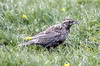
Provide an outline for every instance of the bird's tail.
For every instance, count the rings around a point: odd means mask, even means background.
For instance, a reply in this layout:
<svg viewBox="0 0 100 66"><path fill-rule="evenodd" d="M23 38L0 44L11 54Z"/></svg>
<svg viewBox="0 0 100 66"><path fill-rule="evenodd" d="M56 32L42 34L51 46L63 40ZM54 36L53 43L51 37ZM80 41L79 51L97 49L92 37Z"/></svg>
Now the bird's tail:
<svg viewBox="0 0 100 66"><path fill-rule="evenodd" d="M33 44L37 44L33 41L27 41L29 42L22 43L17 46L25 46Z"/></svg>

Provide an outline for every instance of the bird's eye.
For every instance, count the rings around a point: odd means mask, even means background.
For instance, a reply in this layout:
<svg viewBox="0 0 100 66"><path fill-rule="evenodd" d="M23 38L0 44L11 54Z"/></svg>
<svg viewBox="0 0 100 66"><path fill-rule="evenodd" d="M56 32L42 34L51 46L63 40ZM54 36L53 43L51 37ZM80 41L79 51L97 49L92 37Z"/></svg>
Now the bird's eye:
<svg viewBox="0 0 100 66"><path fill-rule="evenodd" d="M70 25L74 24L73 23L73 21L70 21Z"/></svg>
<svg viewBox="0 0 100 66"><path fill-rule="evenodd" d="M68 21L71 23L73 23L73 21Z"/></svg>

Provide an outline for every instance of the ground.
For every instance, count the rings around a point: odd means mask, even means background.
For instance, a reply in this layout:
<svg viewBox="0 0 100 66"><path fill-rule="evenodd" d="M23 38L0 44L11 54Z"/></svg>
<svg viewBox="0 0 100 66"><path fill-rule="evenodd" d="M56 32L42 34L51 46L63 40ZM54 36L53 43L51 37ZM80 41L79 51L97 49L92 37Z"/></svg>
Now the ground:
<svg viewBox="0 0 100 66"><path fill-rule="evenodd" d="M100 1L98 0L47 0L49 1L45 0L0 0L0 66L29 66L64 66L64 64L68 64L72 66L100 66ZM61 23L66 17L70 17L78 21L79 23L79 25L74 25L71 29L69 37L66 41L55 49L55 51L49 50L49 51L39 46L31 46L33 45L26 47L18 47L17 45L28 40L25 40L26 37L29 37L35 35L40 32L46 29L46 28L55 24Z"/></svg>

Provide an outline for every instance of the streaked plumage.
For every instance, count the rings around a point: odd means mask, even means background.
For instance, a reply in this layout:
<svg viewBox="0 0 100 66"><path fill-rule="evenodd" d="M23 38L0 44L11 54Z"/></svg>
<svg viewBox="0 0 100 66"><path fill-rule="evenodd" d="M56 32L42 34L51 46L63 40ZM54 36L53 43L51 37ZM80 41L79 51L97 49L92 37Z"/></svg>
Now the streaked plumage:
<svg viewBox="0 0 100 66"><path fill-rule="evenodd" d="M64 42L67 37L68 39L68 33L70 32L70 28L73 24L77 24L77 22L72 19L67 19L69 18L65 19L66 20L61 23L56 25L54 25L46 29L45 31L41 32L38 34L32 37L32 40L29 41L18 45L21 46L27 45L34 44L40 45L44 47L49 48L53 47L54 48Z"/></svg>

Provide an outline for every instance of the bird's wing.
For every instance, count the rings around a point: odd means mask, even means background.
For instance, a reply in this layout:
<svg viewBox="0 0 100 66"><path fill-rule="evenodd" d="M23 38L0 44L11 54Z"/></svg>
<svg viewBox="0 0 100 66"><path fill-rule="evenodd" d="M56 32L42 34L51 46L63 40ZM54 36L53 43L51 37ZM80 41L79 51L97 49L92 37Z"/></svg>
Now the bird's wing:
<svg viewBox="0 0 100 66"><path fill-rule="evenodd" d="M62 30L61 32L62 29L60 25L56 25L58 26L54 26L50 27L44 31L34 36L33 35L33 40L37 40L35 42L39 44L46 44L50 42L56 42L60 40L61 34Z"/></svg>
<svg viewBox="0 0 100 66"><path fill-rule="evenodd" d="M51 32L52 33L44 34L46 33L40 34L38 35L33 37L33 39L29 41L18 45L18 46L22 46L26 45L35 44L44 45L50 43L56 42L59 38L60 34L59 33Z"/></svg>
<svg viewBox="0 0 100 66"><path fill-rule="evenodd" d="M36 36L33 37L33 40L36 40L34 42L38 44L46 44L50 42L54 42L58 40L60 36L60 33L52 32L49 33L45 34L47 33L40 34Z"/></svg>
<svg viewBox="0 0 100 66"><path fill-rule="evenodd" d="M51 27L44 31L32 37L34 38L32 40L19 45L19 46L22 45L20 46L24 45L35 44L42 44L43 45L44 44L53 43L58 41L61 40L61 28L52 26L53 27ZM59 28L59 29L58 30L58 28ZM58 33L58 31L59 31L59 32Z"/></svg>

